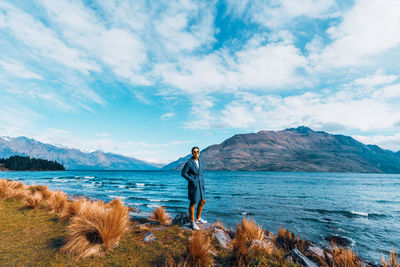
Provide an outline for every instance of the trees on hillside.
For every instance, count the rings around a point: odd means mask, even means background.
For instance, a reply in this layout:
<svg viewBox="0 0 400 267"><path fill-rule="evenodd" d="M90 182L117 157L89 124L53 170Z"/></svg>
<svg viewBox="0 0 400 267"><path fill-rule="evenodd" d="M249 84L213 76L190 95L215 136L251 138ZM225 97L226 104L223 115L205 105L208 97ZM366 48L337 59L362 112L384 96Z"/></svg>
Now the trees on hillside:
<svg viewBox="0 0 400 267"><path fill-rule="evenodd" d="M10 170L37 170L41 171L48 170L60 171L65 170L65 167L61 164L55 161L44 160L44 159L31 158L27 156L12 156L6 159L0 159L0 163L3 163L5 168L9 169Z"/></svg>

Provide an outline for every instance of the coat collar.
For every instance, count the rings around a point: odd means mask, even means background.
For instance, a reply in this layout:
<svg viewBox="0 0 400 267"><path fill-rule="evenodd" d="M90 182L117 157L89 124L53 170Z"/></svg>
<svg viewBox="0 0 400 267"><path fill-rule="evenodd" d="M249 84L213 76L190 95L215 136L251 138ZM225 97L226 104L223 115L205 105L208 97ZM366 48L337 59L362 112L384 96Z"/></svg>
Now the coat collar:
<svg viewBox="0 0 400 267"><path fill-rule="evenodd" d="M198 159L199 167L198 169L195 161L192 155L191 160L191 161L195 168L197 172L198 173L201 167L201 162L200 158Z"/></svg>

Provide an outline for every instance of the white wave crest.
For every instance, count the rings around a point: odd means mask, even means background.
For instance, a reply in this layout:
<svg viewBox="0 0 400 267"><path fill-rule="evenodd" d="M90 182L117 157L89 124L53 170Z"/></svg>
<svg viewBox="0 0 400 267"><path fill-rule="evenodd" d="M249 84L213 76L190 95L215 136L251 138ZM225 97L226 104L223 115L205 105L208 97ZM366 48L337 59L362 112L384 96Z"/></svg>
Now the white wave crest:
<svg viewBox="0 0 400 267"><path fill-rule="evenodd" d="M367 218L368 214L367 212L353 211L352 209L351 213L354 214L362 216L366 216Z"/></svg>

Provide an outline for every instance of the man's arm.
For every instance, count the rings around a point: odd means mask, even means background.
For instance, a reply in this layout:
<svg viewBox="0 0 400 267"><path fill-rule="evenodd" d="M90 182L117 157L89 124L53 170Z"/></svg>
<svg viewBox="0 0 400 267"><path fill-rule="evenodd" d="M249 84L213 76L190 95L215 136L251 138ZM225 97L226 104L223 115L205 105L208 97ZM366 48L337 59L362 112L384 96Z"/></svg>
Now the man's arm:
<svg viewBox="0 0 400 267"><path fill-rule="evenodd" d="M193 178L189 173L189 166L187 161L184 165L183 169L182 170L182 176L189 182L193 182Z"/></svg>

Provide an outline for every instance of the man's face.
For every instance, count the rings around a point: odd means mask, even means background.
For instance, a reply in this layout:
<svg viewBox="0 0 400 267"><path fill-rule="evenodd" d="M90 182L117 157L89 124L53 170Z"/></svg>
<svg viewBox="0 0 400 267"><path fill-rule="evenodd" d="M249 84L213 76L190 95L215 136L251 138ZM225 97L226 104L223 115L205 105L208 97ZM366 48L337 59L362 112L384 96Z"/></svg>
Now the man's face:
<svg viewBox="0 0 400 267"><path fill-rule="evenodd" d="M200 152L196 147L192 152L193 157L196 159L199 157Z"/></svg>

